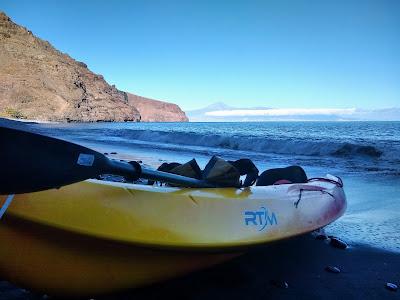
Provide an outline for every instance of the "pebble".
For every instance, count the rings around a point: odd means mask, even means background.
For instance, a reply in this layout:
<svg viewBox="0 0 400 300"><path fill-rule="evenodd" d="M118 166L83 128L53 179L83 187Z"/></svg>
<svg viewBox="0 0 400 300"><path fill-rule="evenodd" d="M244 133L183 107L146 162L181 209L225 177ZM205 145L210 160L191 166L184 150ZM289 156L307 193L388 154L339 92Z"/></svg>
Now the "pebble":
<svg viewBox="0 0 400 300"><path fill-rule="evenodd" d="M316 240L326 240L327 238L327 236L325 232L324 228L320 228L320 229L315 230L312 234Z"/></svg>
<svg viewBox="0 0 400 300"><path fill-rule="evenodd" d="M389 290L392 291L397 291L398 287L396 284L392 283L388 283L390 282L386 283L385 287Z"/></svg>
<svg viewBox="0 0 400 300"><path fill-rule="evenodd" d="M328 272L337 274L341 272L341 271L338 267L332 266L328 266L324 269Z"/></svg>
<svg viewBox="0 0 400 300"><path fill-rule="evenodd" d="M326 240L327 238L327 236L323 234L319 234L315 236L315 239L318 240Z"/></svg>
<svg viewBox="0 0 400 300"><path fill-rule="evenodd" d="M330 241L330 245L336 248L342 249L346 249L348 246L345 242L336 237L331 237Z"/></svg>
<svg viewBox="0 0 400 300"><path fill-rule="evenodd" d="M286 281L280 280L271 280L271 284L272 284L277 287L279 288L286 289L290 286L289 285Z"/></svg>

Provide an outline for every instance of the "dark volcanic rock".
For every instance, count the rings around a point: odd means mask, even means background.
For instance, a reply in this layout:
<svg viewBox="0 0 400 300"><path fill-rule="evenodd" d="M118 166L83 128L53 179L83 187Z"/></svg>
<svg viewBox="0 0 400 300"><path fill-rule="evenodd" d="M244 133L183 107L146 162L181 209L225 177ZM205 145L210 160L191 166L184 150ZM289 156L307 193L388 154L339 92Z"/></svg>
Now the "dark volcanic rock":
<svg viewBox="0 0 400 300"><path fill-rule="evenodd" d="M324 234L317 234L316 236L315 234L315 239L318 240L326 240L328 237Z"/></svg>
<svg viewBox="0 0 400 300"><path fill-rule="evenodd" d="M330 245L336 248L342 249L346 249L348 247L346 243L343 241L336 237L331 237L330 240Z"/></svg>
<svg viewBox="0 0 400 300"><path fill-rule="evenodd" d="M286 289L290 286L289 285L286 281L282 280L270 280L271 284L279 288Z"/></svg>
<svg viewBox="0 0 400 300"><path fill-rule="evenodd" d="M328 272L337 274L341 272L339 268L334 266L328 266L324 269Z"/></svg>
<svg viewBox="0 0 400 300"><path fill-rule="evenodd" d="M321 228L316 230L311 233L313 237L317 240L326 240L328 237L325 232L324 228Z"/></svg>
<svg viewBox="0 0 400 300"><path fill-rule="evenodd" d="M396 284L392 283L386 283L385 287L389 290L393 291L397 291L398 290L398 286Z"/></svg>

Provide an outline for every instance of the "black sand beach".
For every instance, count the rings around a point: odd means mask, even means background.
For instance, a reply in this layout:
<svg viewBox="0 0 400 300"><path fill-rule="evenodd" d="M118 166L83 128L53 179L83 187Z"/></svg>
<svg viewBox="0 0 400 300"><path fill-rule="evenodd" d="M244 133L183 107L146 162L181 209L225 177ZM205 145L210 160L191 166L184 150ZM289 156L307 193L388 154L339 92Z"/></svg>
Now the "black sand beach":
<svg viewBox="0 0 400 300"><path fill-rule="evenodd" d="M164 298L205 299L333 299L400 299L400 291L391 291L385 288L387 281L400 285L400 254L388 252L360 245L351 245L346 251L330 246L326 241L316 240L311 234L255 249L227 263L177 279L137 290L127 291L123 293L95 298L104 300L113 299L157 299ZM40 295L34 294L16 287L4 281L0 281L0 299L45 299ZM324 270L328 266L336 266L342 271L338 274L331 273ZM288 288L279 287L280 280L288 283Z"/></svg>
<svg viewBox="0 0 400 300"><path fill-rule="evenodd" d="M389 252L368 246L352 244L349 240L350 246L347 250L338 249L329 245L327 241L317 240L311 235L300 237L275 243L251 250L242 256L224 264L180 278L141 289L128 291L119 294L97 297L95 299L156 299L168 297L191 299L218 299L222 298L237 299L394 299L400 299L400 291L391 291L384 287L388 281L400 286L400 253ZM41 295L35 294L13 285L2 279L0 274L0 300L33 299L46 299ZM4 125L27 129L26 124L0 119L0 125ZM337 274L325 271L326 266L333 266L338 268L342 271ZM288 287L279 286L279 282L287 282Z"/></svg>

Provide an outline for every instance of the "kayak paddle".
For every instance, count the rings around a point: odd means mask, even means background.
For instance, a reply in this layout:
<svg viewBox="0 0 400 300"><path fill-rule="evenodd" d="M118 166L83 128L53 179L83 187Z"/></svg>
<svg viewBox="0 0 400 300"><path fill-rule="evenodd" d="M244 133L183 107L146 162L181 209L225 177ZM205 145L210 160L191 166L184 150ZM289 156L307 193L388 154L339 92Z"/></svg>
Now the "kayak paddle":
<svg viewBox="0 0 400 300"><path fill-rule="evenodd" d="M6 127L0 127L0 164L1 168L0 177L0 194L13 194L26 193L55 188L96 177L103 174L110 174L119 175L134 180L140 178L177 184L189 187L215 187L207 182L187 177L159 171L143 168L136 162L128 162L110 159L101 153L93 150L70 142L34 133Z"/></svg>

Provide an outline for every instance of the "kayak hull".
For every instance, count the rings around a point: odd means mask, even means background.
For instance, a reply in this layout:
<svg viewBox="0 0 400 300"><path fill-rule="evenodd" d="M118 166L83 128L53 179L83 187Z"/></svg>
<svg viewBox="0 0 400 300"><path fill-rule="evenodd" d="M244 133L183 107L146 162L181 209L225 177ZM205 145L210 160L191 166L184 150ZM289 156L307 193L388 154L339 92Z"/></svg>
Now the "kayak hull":
<svg viewBox="0 0 400 300"><path fill-rule="evenodd" d="M67 297L74 297L93 296L143 286L162 281L213 265L235 257L239 253L216 253L182 252L161 250L138 247L69 233L31 224L24 224L16 220L7 220L0 228L0 239L11 246L0 246L0 271L2 276L11 282L34 291L51 295Z"/></svg>
<svg viewBox="0 0 400 300"><path fill-rule="evenodd" d="M27 194L16 195L6 214L0 222L0 273L6 279L22 286L52 295L71 296L92 296L145 285L175 277L225 261L241 254L248 248L312 231L328 224L342 215L346 207L346 199L342 188L338 184L322 181L310 183L240 189L228 188L209 189L165 188L89 180L59 189ZM0 196L0 204L5 201L6 196Z"/></svg>

